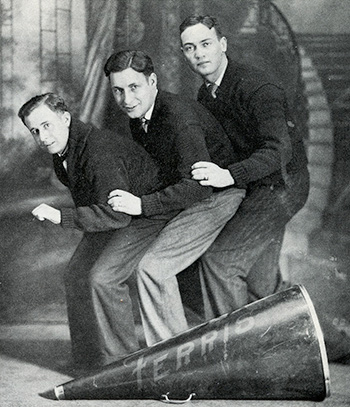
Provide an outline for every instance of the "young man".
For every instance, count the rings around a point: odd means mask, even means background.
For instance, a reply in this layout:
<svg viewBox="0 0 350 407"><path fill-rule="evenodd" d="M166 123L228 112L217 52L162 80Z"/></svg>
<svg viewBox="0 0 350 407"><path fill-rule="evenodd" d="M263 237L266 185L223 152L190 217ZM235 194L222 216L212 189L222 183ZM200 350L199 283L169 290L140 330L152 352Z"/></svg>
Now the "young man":
<svg viewBox="0 0 350 407"><path fill-rule="evenodd" d="M135 332L131 300L129 294L127 282L140 255L155 238L166 223L174 215L165 215L155 219L135 219L123 213L113 211L107 203L107 195L112 189L119 188L137 195L146 195L152 193L160 188L157 166L143 148L135 142L106 131L102 131L73 118L61 97L52 93L47 93L33 98L23 105L19 112L19 116L30 131L38 145L53 156L54 169L60 181L69 188L76 208L54 208L44 203L35 208L32 214L41 221L47 220L64 228L77 228L85 233L70 262L64 276L67 298L67 304L73 356L77 368L92 369L98 366L107 364L140 348Z"/></svg>
<svg viewBox="0 0 350 407"><path fill-rule="evenodd" d="M224 128L238 156L238 161L228 166L218 166L214 163L198 162L193 166L192 176L202 185L220 188L231 185L241 188L247 188L247 196L234 217L226 225L214 243L201 259L201 277L204 293L206 317L209 319L244 306L249 302L273 293L281 287L281 277L278 265L280 250L286 223L305 203L308 193L309 182L306 157L302 140L288 110L283 89L264 73L250 66L242 65L229 59L226 54L227 43L215 18L208 16L190 16L180 25L180 32L183 54L192 70L203 78L204 82L198 93L198 101L211 111Z"/></svg>
<svg viewBox="0 0 350 407"><path fill-rule="evenodd" d="M198 160L209 160L219 165L228 165L235 160L234 151L224 131L211 114L197 102L184 99L158 89L157 79L151 59L141 51L122 51L110 57L105 66L105 74L109 77L111 88L118 106L130 117L130 127L133 138L140 143L159 165L161 179L166 188L150 195L138 196L119 190L111 191L109 203L115 210L138 216L158 216L177 210L184 210L166 226L141 260L136 273L140 299L140 307L146 340L148 345L170 337L188 328L178 287L176 275L196 260L210 245L225 224L234 214L245 195L245 189L229 188L219 192L213 191L191 179L191 166ZM142 127L143 121L148 121L147 126Z"/></svg>

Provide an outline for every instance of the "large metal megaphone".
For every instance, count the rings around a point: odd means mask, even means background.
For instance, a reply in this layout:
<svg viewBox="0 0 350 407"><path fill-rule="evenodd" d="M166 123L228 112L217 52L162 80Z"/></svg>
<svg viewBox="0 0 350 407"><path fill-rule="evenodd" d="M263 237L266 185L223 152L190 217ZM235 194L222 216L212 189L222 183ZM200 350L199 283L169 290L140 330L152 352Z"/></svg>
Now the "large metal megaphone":
<svg viewBox="0 0 350 407"><path fill-rule="evenodd" d="M327 357L322 332L311 299L303 286L298 285L250 304L238 310L207 322L174 337L132 354L97 371L89 376L76 379L55 387L51 392L58 399L159 399L177 402L181 400L200 399L288 399L321 401L329 395L330 378Z"/></svg>

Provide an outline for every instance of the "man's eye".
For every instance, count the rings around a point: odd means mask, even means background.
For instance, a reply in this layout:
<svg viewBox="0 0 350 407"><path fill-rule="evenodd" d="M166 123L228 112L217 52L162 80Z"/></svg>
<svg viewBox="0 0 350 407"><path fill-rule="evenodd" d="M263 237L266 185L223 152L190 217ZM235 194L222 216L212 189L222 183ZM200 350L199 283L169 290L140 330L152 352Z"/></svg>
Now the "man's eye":
<svg viewBox="0 0 350 407"><path fill-rule="evenodd" d="M193 52L194 48L193 46L186 46L185 48L185 52Z"/></svg>
<svg viewBox="0 0 350 407"><path fill-rule="evenodd" d="M133 91L135 91L137 89L137 85L134 85L129 88Z"/></svg>
<svg viewBox="0 0 350 407"><path fill-rule="evenodd" d="M207 42L203 43L203 46L206 47L210 45L210 42Z"/></svg>
<svg viewBox="0 0 350 407"><path fill-rule="evenodd" d="M31 130L31 134L34 136L38 135L38 131L36 128L35 130Z"/></svg>
<svg viewBox="0 0 350 407"><path fill-rule="evenodd" d="M43 126L44 129L48 129L50 126L50 124L49 123L45 123Z"/></svg>

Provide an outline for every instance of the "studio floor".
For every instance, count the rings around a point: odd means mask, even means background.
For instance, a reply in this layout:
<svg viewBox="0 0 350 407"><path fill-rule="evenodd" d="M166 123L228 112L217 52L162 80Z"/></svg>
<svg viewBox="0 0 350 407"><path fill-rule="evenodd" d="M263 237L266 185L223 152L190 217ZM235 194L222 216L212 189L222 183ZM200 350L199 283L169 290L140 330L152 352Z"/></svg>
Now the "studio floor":
<svg viewBox="0 0 350 407"><path fill-rule="evenodd" d="M69 332L66 324L42 324L4 325L0 326L0 407L47 407L59 405L63 407L87 406L146 407L161 406L162 402L158 400L95 400L57 401L44 398L40 394L71 379L68 366L70 353ZM272 401L250 400L193 400L188 404L200 407L223 407L227 406L238 407L307 407L316 406L323 407L350 406L350 364L330 364L331 396L322 402L304 401L288 401L280 400Z"/></svg>

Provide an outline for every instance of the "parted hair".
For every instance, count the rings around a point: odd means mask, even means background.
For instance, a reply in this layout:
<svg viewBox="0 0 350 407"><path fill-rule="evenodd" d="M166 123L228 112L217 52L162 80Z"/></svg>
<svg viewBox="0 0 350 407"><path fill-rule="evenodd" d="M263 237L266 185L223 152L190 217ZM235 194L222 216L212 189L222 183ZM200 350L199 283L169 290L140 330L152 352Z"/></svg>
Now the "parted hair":
<svg viewBox="0 0 350 407"><path fill-rule="evenodd" d="M207 15L204 16L198 15L193 14L186 18L181 24L179 28L180 32L180 35L184 32L186 28L199 24L203 24L204 25L210 29L214 27L218 38L222 38L223 34L222 33L221 27L217 19L211 16Z"/></svg>
<svg viewBox="0 0 350 407"><path fill-rule="evenodd" d="M63 98L57 94L49 92L44 94L35 96L25 103L19 110L18 115L21 120L25 125L25 118L30 115L31 112L38 107L45 104L49 108L53 111L63 113L69 110Z"/></svg>
<svg viewBox="0 0 350 407"><path fill-rule="evenodd" d="M116 53L112 54L108 59L104 67L105 76L109 77L111 73L120 72L128 68L131 68L138 72L143 74L148 77L154 72L154 66L151 58L147 54L142 51L136 50L126 50Z"/></svg>

